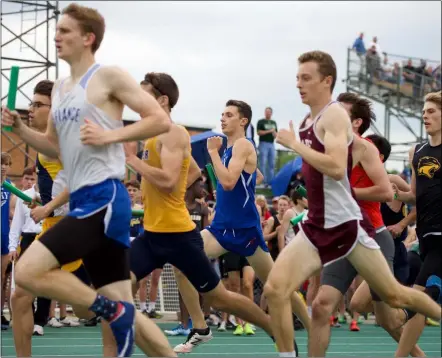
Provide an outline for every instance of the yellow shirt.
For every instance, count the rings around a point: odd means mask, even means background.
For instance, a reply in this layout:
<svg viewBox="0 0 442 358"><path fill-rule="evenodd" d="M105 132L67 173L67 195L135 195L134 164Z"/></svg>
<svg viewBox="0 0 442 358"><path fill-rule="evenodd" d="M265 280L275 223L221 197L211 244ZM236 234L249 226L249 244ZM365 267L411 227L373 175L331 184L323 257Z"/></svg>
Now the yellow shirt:
<svg viewBox="0 0 442 358"><path fill-rule="evenodd" d="M197 226L191 219L185 203L185 196L187 185L188 174L190 163L190 156L184 159L181 166L179 180L173 192L167 193L162 190L143 178L142 181L142 194L144 206L144 228L148 231L162 233L190 232ZM147 140L146 142L143 154L143 159L149 166L161 168L161 160L157 146L157 137ZM189 149L190 147L190 137L189 139Z"/></svg>

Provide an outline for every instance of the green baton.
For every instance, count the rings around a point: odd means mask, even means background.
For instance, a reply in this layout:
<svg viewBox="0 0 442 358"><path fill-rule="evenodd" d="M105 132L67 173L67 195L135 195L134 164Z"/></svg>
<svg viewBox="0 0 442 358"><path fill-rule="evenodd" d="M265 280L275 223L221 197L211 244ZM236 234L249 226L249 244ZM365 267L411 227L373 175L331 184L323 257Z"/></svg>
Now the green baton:
<svg viewBox="0 0 442 358"><path fill-rule="evenodd" d="M216 190L217 184L217 180L212 164L210 164L210 163L206 165L206 169L207 169L210 181L214 190Z"/></svg>
<svg viewBox="0 0 442 358"><path fill-rule="evenodd" d="M31 203L34 199L30 197L24 193L20 190L10 183L6 181L5 180L2 184L2 185L5 189L19 198L26 202ZM41 204L37 202L38 205L42 205Z"/></svg>
<svg viewBox="0 0 442 358"><path fill-rule="evenodd" d="M12 66L11 68L11 72L9 86L7 101L7 108L12 111L15 110L17 91L18 87L19 67L17 66ZM12 127L10 126L5 126L4 125L3 130L10 132L12 131Z"/></svg>

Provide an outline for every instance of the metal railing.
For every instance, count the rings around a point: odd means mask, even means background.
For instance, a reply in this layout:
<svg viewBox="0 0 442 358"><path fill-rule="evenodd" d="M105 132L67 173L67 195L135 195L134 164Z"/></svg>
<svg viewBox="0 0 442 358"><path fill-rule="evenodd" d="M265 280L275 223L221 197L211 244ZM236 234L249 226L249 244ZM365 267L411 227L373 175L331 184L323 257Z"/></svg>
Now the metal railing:
<svg viewBox="0 0 442 358"><path fill-rule="evenodd" d="M414 116L419 115L423 104L423 99L426 94L441 90L441 67L440 62L429 60L416 60L416 58L408 58L404 56L392 55L385 53L377 53L370 50L364 55L360 54L350 48L348 49L347 72L347 82L354 86L359 86L366 94L378 95L395 107L405 111Z"/></svg>

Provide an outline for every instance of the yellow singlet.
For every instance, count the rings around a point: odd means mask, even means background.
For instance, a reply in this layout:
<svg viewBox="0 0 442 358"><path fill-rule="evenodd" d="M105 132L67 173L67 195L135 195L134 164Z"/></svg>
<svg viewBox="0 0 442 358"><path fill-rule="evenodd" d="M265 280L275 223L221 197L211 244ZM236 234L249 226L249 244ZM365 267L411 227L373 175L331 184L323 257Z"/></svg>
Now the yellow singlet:
<svg viewBox="0 0 442 358"><path fill-rule="evenodd" d="M172 193L167 193L161 190L143 178L142 181L142 194L144 206L144 229L151 232L166 233L188 232L193 230L197 226L191 219L185 203L185 195L187 187L188 172L190 164L190 156L184 159L180 171L180 175L178 183L175 189ZM143 154L143 160L152 167L161 168L161 160L157 146L157 137L147 140L146 142ZM190 150L190 136L189 138L189 152Z"/></svg>
<svg viewBox="0 0 442 358"><path fill-rule="evenodd" d="M53 183L58 174L62 169L62 165L59 161L49 160L39 153L37 156L36 164L37 168L38 182L40 193L42 199L43 205L52 200L52 191ZM53 215L43 220L42 227L42 232L34 239L37 240L46 232L63 218L62 216L58 216L54 217ZM75 272L82 264L82 260L78 260L62 266L62 269L69 272Z"/></svg>

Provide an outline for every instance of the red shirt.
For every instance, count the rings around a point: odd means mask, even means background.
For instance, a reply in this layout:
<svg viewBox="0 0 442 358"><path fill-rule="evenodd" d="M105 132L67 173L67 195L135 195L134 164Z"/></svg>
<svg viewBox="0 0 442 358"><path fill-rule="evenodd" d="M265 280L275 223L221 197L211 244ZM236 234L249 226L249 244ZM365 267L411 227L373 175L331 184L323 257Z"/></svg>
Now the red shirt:
<svg viewBox="0 0 442 358"><path fill-rule="evenodd" d="M367 214L370 219L373 226L376 229L386 226L383 221L380 209L382 203L377 202L358 200L359 205ZM365 171L359 163L353 169L351 175L351 186L354 188L365 188L372 187L374 184L368 176ZM369 139L363 138L364 139L371 142Z"/></svg>

